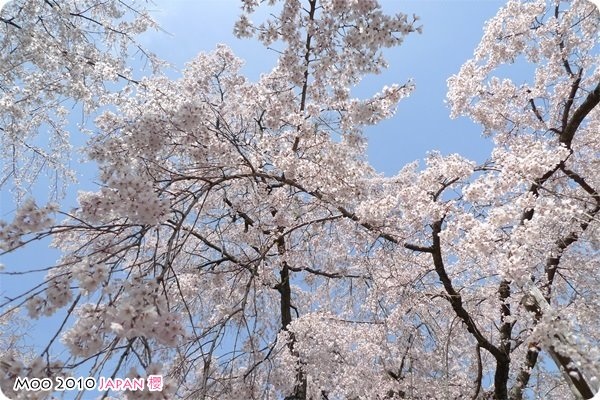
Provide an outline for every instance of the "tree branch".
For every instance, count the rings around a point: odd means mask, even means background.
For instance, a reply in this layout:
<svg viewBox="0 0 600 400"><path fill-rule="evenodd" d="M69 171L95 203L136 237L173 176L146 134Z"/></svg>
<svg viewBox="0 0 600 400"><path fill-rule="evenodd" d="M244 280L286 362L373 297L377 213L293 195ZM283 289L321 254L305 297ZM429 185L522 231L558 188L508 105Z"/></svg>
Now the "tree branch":
<svg viewBox="0 0 600 400"><path fill-rule="evenodd" d="M600 81L593 90L587 95L585 99L575 111L562 131L559 139L561 143L564 143L569 148L570 148L572 140L576 132L583 120L600 101Z"/></svg>
<svg viewBox="0 0 600 400"><path fill-rule="evenodd" d="M485 349L497 358L503 358L504 354L498 348L488 341L478 328L473 320L462 304L462 297L453 287L451 280L446 271L441 251L441 245L439 235L441 231L443 220L438 220L432 224L433 233L432 231L433 242L431 255L432 254L435 270L448 296L446 296L456 314L462 321L481 347Z"/></svg>

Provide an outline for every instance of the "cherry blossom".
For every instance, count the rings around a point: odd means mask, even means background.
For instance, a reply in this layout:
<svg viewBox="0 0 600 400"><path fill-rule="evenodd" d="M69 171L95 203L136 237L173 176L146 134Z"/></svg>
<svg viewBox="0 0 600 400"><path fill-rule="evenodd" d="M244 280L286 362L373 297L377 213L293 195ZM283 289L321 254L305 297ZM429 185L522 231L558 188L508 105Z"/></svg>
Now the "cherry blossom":
<svg viewBox="0 0 600 400"><path fill-rule="evenodd" d="M253 83L240 73L243 62L224 44L191 60L177 80L158 75L140 80L135 92L123 97L95 119L96 133L89 139L85 154L98 165L98 189L79 193L79 206L56 217L56 207L40 209L29 201L0 232L3 252L13 251L34 239L49 236L62 255L36 289L1 305L13 313L22 305L33 319L67 310L66 322L39 358L1 350L2 387L16 376L41 373L58 374L87 369L93 376L164 374L167 383L163 392L127 392L123 398L284 399L457 399L590 398L599 390L600 364L598 313L600 180L598 169L600 110L599 12L586 0L563 2L509 0L488 23L476 52L447 83L451 116L466 116L476 121L495 146L486 163L478 164L459 155L431 151L422 164L415 160L390 177L380 175L366 161L364 128L393 116L397 103L410 94L414 83L389 84L370 98L354 98L351 89L367 75L386 69L384 49L401 44L405 36L420 31L417 16L385 15L376 0L244 1L235 34L256 39L280 52L276 66ZM258 7L275 6L265 21L256 22ZM511 67L525 63L530 76L513 77Z"/></svg>
<svg viewBox="0 0 600 400"><path fill-rule="evenodd" d="M90 129L81 115L90 116L98 107L113 103L123 88L127 94L128 87L135 84L136 78L127 64L134 50L145 55L157 68L161 63L137 44L136 37L141 33L156 26L146 10L136 1L101 1L92 0L62 1L12 0L0 8L0 43L2 72L0 76L0 128L1 132L0 151L3 162L0 171L0 184L13 190L18 200L23 200L39 176L48 175L55 183L49 196L58 200L67 186L76 179L70 167L73 144L81 142L81 138L72 138L73 129L68 126L70 109L79 114L80 130Z"/></svg>

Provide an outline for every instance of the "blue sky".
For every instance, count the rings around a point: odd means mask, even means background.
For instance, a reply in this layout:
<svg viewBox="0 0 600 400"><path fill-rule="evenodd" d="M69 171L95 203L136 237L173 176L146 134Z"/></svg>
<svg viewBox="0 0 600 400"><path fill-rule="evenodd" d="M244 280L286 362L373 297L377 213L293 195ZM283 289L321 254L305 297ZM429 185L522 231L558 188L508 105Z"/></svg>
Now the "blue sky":
<svg viewBox="0 0 600 400"><path fill-rule="evenodd" d="M368 158L377 170L389 176L395 174L405 163L425 157L427 151L439 150L445 153L457 152L477 161L484 161L492 147L490 141L480 137L481 129L466 119L449 120L449 111L444 102L447 78L458 71L461 65L471 56L482 35L484 22L493 16L504 2L499 0L382 0L382 4L385 10L392 13L399 11L420 16L424 33L410 35L401 47L387 51L390 68L384 74L367 79L355 92L364 96L375 93L384 85L396 82L402 83L412 77L416 85L416 90L410 98L403 100L394 118L368 130L369 138ZM261 73L269 71L274 64L275 54L249 39L239 40L232 35L232 26L240 12L240 0L173 0L164 4L158 3L154 15L167 33L156 33L144 36L144 44L163 58L169 60L175 68L180 68L201 51L212 51L217 43L227 43L238 56L246 61L245 70L250 79L256 79ZM171 71L171 76L176 77L177 73Z"/></svg>

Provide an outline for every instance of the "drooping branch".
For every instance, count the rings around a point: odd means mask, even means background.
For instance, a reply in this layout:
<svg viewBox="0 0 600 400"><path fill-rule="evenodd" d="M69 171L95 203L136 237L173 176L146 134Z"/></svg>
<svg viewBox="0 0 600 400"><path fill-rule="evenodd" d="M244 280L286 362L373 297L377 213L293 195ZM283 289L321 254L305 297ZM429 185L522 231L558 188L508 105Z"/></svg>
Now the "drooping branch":
<svg viewBox="0 0 600 400"><path fill-rule="evenodd" d="M477 374L475 382L475 391L472 397L471 398L472 400L476 400L478 397L481 390L483 377L483 366L481 356L481 347L478 343L476 346L477 368Z"/></svg>

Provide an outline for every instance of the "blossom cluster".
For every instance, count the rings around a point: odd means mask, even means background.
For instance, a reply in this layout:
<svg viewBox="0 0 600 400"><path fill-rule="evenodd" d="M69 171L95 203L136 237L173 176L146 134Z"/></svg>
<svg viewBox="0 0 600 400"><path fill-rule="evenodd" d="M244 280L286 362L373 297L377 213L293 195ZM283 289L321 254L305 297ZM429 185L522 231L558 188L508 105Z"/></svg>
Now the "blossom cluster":
<svg viewBox="0 0 600 400"><path fill-rule="evenodd" d="M156 340L163 345L175 346L184 334L183 328L178 315L170 312L166 306L164 298L157 293L158 289L156 283L147 282L146 286L129 285L125 294L112 304L100 306L93 304L86 304L78 308L78 318L76 324L70 329L64 333L62 340L74 355L86 357L100 351L105 344L105 339L109 334L121 338L128 338L143 337Z"/></svg>
<svg viewBox="0 0 600 400"><path fill-rule="evenodd" d="M37 233L52 226L54 221L50 214L58 212L58 205L53 202L43 207L38 207L32 199L28 199L16 210L14 218L10 224L0 220L0 250L9 251L21 245L23 236L32 233Z"/></svg>
<svg viewBox="0 0 600 400"><path fill-rule="evenodd" d="M79 197L82 215L89 221L98 222L117 217L127 217L132 223L141 224L155 224L163 218L168 210L168 203L159 197L152 185L145 177L132 174L125 173L121 176L107 180L110 187L101 188L100 193L80 192Z"/></svg>
<svg viewBox="0 0 600 400"><path fill-rule="evenodd" d="M41 390L33 390L29 391L21 390L17 392L13 390L16 377L37 378L37 379L46 378L52 378L60 374L61 364L56 361L47 362L43 357L36 357L26 360L20 359L16 352L8 351L0 355L0 384L3 389L3 394L15 400L25 399L30 400L41 400L47 398L48 392Z"/></svg>

